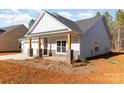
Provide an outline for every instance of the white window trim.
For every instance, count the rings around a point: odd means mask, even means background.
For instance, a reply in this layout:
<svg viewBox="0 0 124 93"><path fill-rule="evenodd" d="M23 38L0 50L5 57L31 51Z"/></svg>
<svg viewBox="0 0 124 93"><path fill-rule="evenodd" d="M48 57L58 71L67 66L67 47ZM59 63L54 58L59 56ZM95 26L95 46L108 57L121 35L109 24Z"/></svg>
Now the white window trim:
<svg viewBox="0 0 124 93"><path fill-rule="evenodd" d="M66 52L65 53L61 51L62 52L57 52L57 41L66 41L66 49L67 51L67 39L60 39L56 40L56 54L66 54Z"/></svg>

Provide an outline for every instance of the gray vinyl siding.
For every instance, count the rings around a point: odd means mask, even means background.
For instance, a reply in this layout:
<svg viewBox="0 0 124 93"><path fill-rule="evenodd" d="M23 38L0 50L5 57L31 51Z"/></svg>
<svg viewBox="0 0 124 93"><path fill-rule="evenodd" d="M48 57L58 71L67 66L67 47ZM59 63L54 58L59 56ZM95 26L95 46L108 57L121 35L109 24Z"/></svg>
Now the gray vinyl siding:
<svg viewBox="0 0 124 93"><path fill-rule="evenodd" d="M102 19L100 20L91 28L84 34L86 35L82 35L83 33L81 34L80 47L80 56L83 58L85 58L98 55L103 54L104 54L111 51L111 42L109 37L106 31L106 28L104 24ZM95 41L99 41L99 51L97 52L95 52Z"/></svg>

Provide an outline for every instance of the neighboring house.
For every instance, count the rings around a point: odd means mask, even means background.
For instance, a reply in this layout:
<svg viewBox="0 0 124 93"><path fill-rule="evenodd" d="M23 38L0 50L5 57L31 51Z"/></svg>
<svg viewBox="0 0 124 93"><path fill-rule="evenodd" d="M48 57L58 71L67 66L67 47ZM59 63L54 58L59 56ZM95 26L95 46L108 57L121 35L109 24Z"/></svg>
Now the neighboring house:
<svg viewBox="0 0 124 93"><path fill-rule="evenodd" d="M0 52L11 51L20 51L21 50L21 46L19 45L21 45L19 41L17 40L22 37L27 33L28 29L23 25L15 25L13 26L6 27L4 28L0 28Z"/></svg>
<svg viewBox="0 0 124 93"><path fill-rule="evenodd" d="M73 59L77 59L78 57L83 58L85 58L103 54L107 53L111 51L111 40L107 25L104 16L95 17L83 20L75 21L70 20L55 13L52 13L45 11L41 13L32 26L26 34L24 38L20 39L23 53L29 53L29 54L33 52L33 56L36 56L40 51L36 49L42 49L42 56L45 55L60 56L69 58L71 57L73 53ZM72 50L74 51L69 51ZM41 43L41 47L40 45Z"/></svg>

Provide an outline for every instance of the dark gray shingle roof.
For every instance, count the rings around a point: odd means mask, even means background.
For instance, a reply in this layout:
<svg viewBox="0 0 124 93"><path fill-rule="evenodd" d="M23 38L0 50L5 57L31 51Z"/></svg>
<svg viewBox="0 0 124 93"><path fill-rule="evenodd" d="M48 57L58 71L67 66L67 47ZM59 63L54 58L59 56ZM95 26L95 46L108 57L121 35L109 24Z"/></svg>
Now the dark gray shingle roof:
<svg viewBox="0 0 124 93"><path fill-rule="evenodd" d="M11 30L21 26L25 26L22 24L18 24L20 25L14 25L2 28L4 30Z"/></svg>
<svg viewBox="0 0 124 93"><path fill-rule="evenodd" d="M86 19L75 21L75 22L66 18L55 13L52 13L45 11L46 12L55 18L59 21L61 22L68 27L74 31L80 31L78 32L83 31L85 33L87 30L95 24L96 24L96 22L100 20L103 16L94 17Z"/></svg>
<svg viewBox="0 0 124 93"><path fill-rule="evenodd" d="M44 11L44 12L40 14L38 18L36 20L34 24L29 30L26 35L29 35L33 30L39 22L41 19L44 13L47 13L48 14L57 20L62 23L73 31L77 32L81 32L86 33L84 32L88 31L89 28L96 24L96 22L100 20L100 18L101 20L103 16L89 18L87 19L77 21L73 21L62 16L52 12Z"/></svg>
<svg viewBox="0 0 124 93"><path fill-rule="evenodd" d="M75 22L80 28L84 33L91 27L97 23L103 16L98 16L100 17L94 17L82 20L76 21Z"/></svg>
<svg viewBox="0 0 124 93"><path fill-rule="evenodd" d="M22 24L18 24L20 25L16 25L5 27L0 29L0 34L3 34L4 32L8 32L21 26L24 27L26 27Z"/></svg>
<svg viewBox="0 0 124 93"><path fill-rule="evenodd" d="M66 18L55 13L52 13L45 11L46 12L50 15L52 16L59 21L65 25L69 28L74 31L81 31L79 27L77 26L75 22Z"/></svg>

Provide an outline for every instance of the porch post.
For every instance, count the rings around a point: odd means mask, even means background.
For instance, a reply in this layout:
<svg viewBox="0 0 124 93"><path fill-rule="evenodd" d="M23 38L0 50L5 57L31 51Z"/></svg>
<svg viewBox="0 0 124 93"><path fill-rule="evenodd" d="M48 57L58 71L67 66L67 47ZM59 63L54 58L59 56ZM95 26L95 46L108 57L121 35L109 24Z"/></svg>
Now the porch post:
<svg viewBox="0 0 124 93"><path fill-rule="evenodd" d="M48 38L49 50L48 50L49 52L49 56L52 56L52 50L51 39L50 41L51 38L49 36Z"/></svg>
<svg viewBox="0 0 124 93"><path fill-rule="evenodd" d="M72 34L68 33L68 49L71 49L71 35Z"/></svg>
<svg viewBox="0 0 124 93"><path fill-rule="evenodd" d="M44 54L44 37L41 37L42 43L42 57Z"/></svg>
<svg viewBox="0 0 124 93"><path fill-rule="evenodd" d="M73 59L73 50L71 48L71 33L68 33L68 38L67 36L68 40L68 54L69 62L72 63Z"/></svg>
<svg viewBox="0 0 124 93"><path fill-rule="evenodd" d="M37 57L42 57L42 53L41 44L41 38L39 34L38 37L38 46L37 53Z"/></svg>
<svg viewBox="0 0 124 93"><path fill-rule="evenodd" d="M39 34L38 39L38 49L41 49L41 38Z"/></svg>
<svg viewBox="0 0 124 93"><path fill-rule="evenodd" d="M29 45L28 54L31 58L33 56L33 52L32 45L32 38L29 38Z"/></svg>
<svg viewBox="0 0 124 93"><path fill-rule="evenodd" d="M32 43L31 45L32 41L32 38L29 38L29 49L32 49Z"/></svg>

